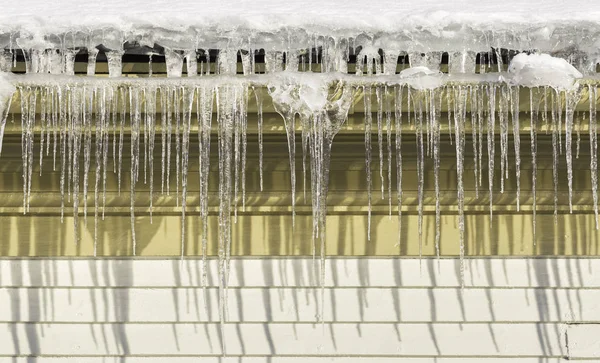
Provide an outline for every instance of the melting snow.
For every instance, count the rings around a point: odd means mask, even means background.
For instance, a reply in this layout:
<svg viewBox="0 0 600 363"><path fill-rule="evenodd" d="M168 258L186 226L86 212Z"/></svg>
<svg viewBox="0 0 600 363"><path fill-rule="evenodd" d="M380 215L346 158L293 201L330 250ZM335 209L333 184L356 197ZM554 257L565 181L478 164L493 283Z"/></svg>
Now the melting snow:
<svg viewBox="0 0 600 363"><path fill-rule="evenodd" d="M548 86L563 89L573 89L577 87L576 80L583 77L582 73L564 59L553 57L547 54L532 54L520 53L513 58L508 68L509 75L508 79L509 83L530 87Z"/></svg>

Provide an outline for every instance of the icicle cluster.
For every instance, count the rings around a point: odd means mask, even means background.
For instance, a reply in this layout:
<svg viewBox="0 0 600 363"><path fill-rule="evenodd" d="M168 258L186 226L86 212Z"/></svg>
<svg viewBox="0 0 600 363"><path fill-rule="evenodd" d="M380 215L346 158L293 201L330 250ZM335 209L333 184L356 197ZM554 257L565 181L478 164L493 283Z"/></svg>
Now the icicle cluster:
<svg viewBox="0 0 600 363"><path fill-rule="evenodd" d="M202 252L207 253L208 179L212 118L215 110L218 133L219 179L219 255L223 262L221 276L226 282L231 243L231 216L236 217L238 208L244 206L245 190L247 106L251 91L249 84L233 83L216 86L210 82L176 85L148 84L122 85L98 82L73 87L68 85L20 86L13 98L20 102L22 138L23 188L23 212L29 212L33 166L38 158L40 174L45 168L60 171L61 217L70 203L74 219L76 242L80 215L87 219L88 201L93 201L95 231L100 217L104 217L106 202L106 176L110 171L117 176L119 193L123 182L123 159L126 129L130 134L129 188L132 244L132 255L136 254L136 216L136 184L149 184L150 195L148 211L152 215L155 186L154 168L155 138L159 136L161 153L160 192L168 194L175 192L182 215L181 255L185 255L185 218L188 196L189 149L195 141L199 148L200 209L203 223ZM361 93L365 100L366 177L369 190L368 219L371 215L371 144L372 124L371 95L375 94L377 138L382 199L386 188L391 212L391 166L395 155L397 204L399 216L402 212L402 132L408 125L416 134L419 231L419 244L422 245L423 204L426 179L425 160L430 156L433 160L436 208L435 251L440 254L440 195L439 182L442 98L447 98L448 134L456 148L457 202L461 258L464 254L465 220L464 160L467 130L470 126L473 153L475 197L479 197L486 168L490 219L493 215L493 194L498 189L503 194L505 181L510 178L508 165L513 162L517 189L516 208L520 209L520 168L519 89L504 84L452 85L421 91L405 85L356 86L343 81L315 83L316 77L302 78L285 75L271 79L268 89L276 111L283 116L288 139L292 188L292 216L295 203L295 134L301 129L303 160L309 159L314 225L313 237L320 247L312 248L324 256L324 238L329 159L334 137L346 120L352 99ZM555 216L558 208L558 163L562 153L566 161L570 211L572 211L573 166L573 117L581 91L562 91L542 87L529 89L533 220L535 233L537 133L541 122L551 125ZM597 149L595 102L590 102L589 127L594 207L597 211ZM497 131L500 135L500 176L496 179L496 136ZM509 161L509 143L512 138L516 159ZM596 86L588 86L589 98L596 98ZM487 166L484 162L483 144L487 145ZM198 138L191 140L191 130L196 128ZM52 162L48 168L43 165L44 160ZM509 137L511 120L513 138ZM93 187L93 197L87 197ZM499 179L500 187L493 185Z"/></svg>
<svg viewBox="0 0 600 363"><path fill-rule="evenodd" d="M237 221L237 211L245 207L248 112L249 99L255 99L258 110L258 125L260 190L263 186L262 137L264 96L257 90L265 85L275 110L283 118L288 144L291 187L291 214L294 219L296 202L296 135L301 135L304 192L311 190L313 255L321 258L314 271L323 287L329 167L334 138L343 126L355 98L363 97L366 179L368 188L367 239L371 239L373 137L376 133L376 153L382 199L386 198L391 217L394 193L398 218L398 242L402 236L403 188L403 133L410 132L415 134L419 254L423 245L424 204L427 181L427 159L432 160L435 191L435 252L440 257L441 232L440 177L442 135L447 135L455 148L457 184L456 203L462 278L464 282L465 230L465 161L466 147L472 148L474 171L474 198L488 198L490 226L493 226L494 193L504 193L507 179L515 178L517 211L521 209L521 134L520 105L528 101L532 193L531 204L535 242L537 199L537 134L542 124L552 132L552 144L555 217L558 209L559 159L564 156L567 168L569 208L573 212L573 151L574 111L583 93L589 94L589 127L591 180L596 223L598 229L596 85L580 86L565 89L533 85L525 101L520 85L500 79L466 83L443 77L439 70L442 52L409 53L410 68L396 74L400 52L364 45L357 54L356 75L348 75L349 42L323 42L305 52L297 50L265 52L265 76L257 76L254 51L220 50L215 76L209 78L210 64L198 63L196 50L165 50L168 81L84 80L68 77L62 82L39 78L24 78L11 101L19 102L22 127L23 213L29 212L34 164L39 163L40 173L49 168L60 173L61 216L72 210L76 242L80 216L87 222L88 202L94 203L94 256L98 246L98 220L105 218L107 173L113 173L117 179L119 194L123 183L124 155L129 154L129 185L132 254L136 256L136 212L143 208L152 216L155 191L175 196L182 215L181 256L186 256L186 217L190 164L198 162L199 206L202 224L203 286L207 284L206 259L208 249L209 177L211 152L218 154L218 236L220 319L225 324L232 224ZM27 73L74 74L75 51L25 51ZM465 51L450 54L450 70L464 76L475 72L475 52ZM110 79L122 76L122 50L106 51ZM145 206L136 205L136 185L148 184L150 204ZM97 50L90 49L86 74L94 75ZM218 151L211 150L212 124L216 124ZM160 150L160 179L155 173L155 147ZM0 151L8 112L0 122ZM190 160L189 153L197 142L199 160ZM241 56L243 76L237 76L237 55ZM508 159L512 141L515 160ZM318 67L323 73L303 72ZM188 78L181 78L185 62ZM394 166L396 185L392 186Z"/></svg>

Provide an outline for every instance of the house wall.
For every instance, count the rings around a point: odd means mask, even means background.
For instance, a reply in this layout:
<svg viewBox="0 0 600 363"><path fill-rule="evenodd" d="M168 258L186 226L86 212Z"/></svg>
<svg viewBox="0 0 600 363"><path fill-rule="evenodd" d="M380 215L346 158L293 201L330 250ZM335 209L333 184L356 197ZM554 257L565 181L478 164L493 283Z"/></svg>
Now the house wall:
<svg viewBox="0 0 600 363"><path fill-rule="evenodd" d="M213 258L206 263L210 271L206 290L201 283L201 260L129 259L16 259L0 261L0 353L0 361L30 362L30 356L53 362L98 362L102 361L169 362L205 361L280 362L320 361L347 362L393 362L399 358L411 362L518 362L559 361L563 359L599 359L596 336L600 322L600 258L470 258L465 261L466 272L465 287L461 288L458 259L452 258L435 259L393 258L329 258L326 262L325 288L320 289L313 276L313 260L305 258L232 259L227 304L228 319L221 332L218 311L218 285L215 280L217 264ZM324 307L323 323L317 322L318 306ZM227 357L221 356L224 341Z"/></svg>

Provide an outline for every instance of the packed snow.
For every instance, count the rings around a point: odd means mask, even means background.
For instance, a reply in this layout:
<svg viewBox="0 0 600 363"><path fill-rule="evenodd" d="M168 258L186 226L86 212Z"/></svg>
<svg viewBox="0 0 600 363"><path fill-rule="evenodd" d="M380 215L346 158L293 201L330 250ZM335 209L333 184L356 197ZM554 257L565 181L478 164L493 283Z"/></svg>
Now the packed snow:
<svg viewBox="0 0 600 363"><path fill-rule="evenodd" d="M511 83L529 87L549 86L561 89L572 89L576 87L576 80L583 77L582 73L564 59L553 57L547 54L532 54L520 53L513 58L508 68L509 75L509 82Z"/></svg>
<svg viewBox="0 0 600 363"><path fill-rule="evenodd" d="M572 38L579 37L582 49L593 51L597 49L597 35L600 31L600 4L594 0L578 0L569 2L564 0L532 1L456 0L449 2L434 0L410 1L384 0L371 4L338 0L327 1L307 0L303 1L241 0L210 1L204 0L185 0L174 3L166 0L143 1L139 0L109 0L98 2L71 0L56 2L41 0L26 0L4 5L0 14L0 44L8 41L6 35L19 33L19 46L49 48L49 44L72 46L95 46L101 43L110 48L115 48L124 40L134 40L150 45L156 43L176 49L221 48L228 44L241 46L248 44L267 49L284 46L294 48L308 44L315 35L340 38L373 38L377 47L391 46L400 50L487 50L491 45L514 49L535 49L550 51L568 47Z"/></svg>

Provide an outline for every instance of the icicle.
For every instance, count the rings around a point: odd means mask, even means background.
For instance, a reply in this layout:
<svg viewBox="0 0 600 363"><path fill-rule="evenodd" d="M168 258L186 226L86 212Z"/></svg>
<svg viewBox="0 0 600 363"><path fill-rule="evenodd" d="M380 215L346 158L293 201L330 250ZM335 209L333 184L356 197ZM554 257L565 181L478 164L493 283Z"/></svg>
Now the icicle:
<svg viewBox="0 0 600 363"><path fill-rule="evenodd" d="M94 257L97 253L97 241L98 221L99 199L99 183L101 176L104 149L106 146L104 143L104 129L105 117L104 113L101 111L96 113L95 138L95 161L96 165L95 174L94 199ZM88 118L86 126L86 153L88 148L87 143L91 144L91 116L93 101L93 94L90 94L88 99L85 101L90 103L85 105L86 109L84 115ZM89 168L89 158L86 162L86 175ZM99 102L98 103L103 105L103 103Z"/></svg>
<svg viewBox="0 0 600 363"><path fill-rule="evenodd" d="M579 89L578 90L565 92L565 96L566 100L565 105L565 138L566 158L568 182L569 192L568 191L569 203L569 210L571 214L573 210L572 202L573 186L572 154L572 141L573 121L575 108L580 98Z"/></svg>
<svg viewBox="0 0 600 363"><path fill-rule="evenodd" d="M66 111L67 115L66 124L66 132L65 136L67 144L67 179L67 189L68 201L71 201L71 188L73 177L72 179L73 164L73 158L75 135L73 128L73 118L75 113L73 109L74 105L73 100L74 94L77 90L73 89L67 94L67 100Z"/></svg>
<svg viewBox="0 0 600 363"><path fill-rule="evenodd" d="M484 101L483 103L484 95L484 87L477 86L477 104L476 108L477 112L478 128L478 165L476 166L478 170L478 179L477 184L480 188L482 186L483 172L483 144L484 124L483 120L484 110ZM479 198L479 190L477 187L476 192L477 198Z"/></svg>
<svg viewBox="0 0 600 363"><path fill-rule="evenodd" d="M487 141L488 149L488 172L489 194L490 223L490 228L492 228L493 208L493 188L494 170L495 148L494 135L495 127L495 104L496 86L492 84L487 85L488 107Z"/></svg>
<svg viewBox="0 0 600 363"><path fill-rule="evenodd" d="M563 155L562 154L562 148L563 150L562 141L562 96L561 96L559 91L556 89L557 94L557 98L555 102L557 102L558 108L558 124L557 122L558 130L558 146L559 154Z"/></svg>
<svg viewBox="0 0 600 363"><path fill-rule="evenodd" d="M248 97L249 91L247 86L244 86L242 92L239 108L239 126L241 134L241 176L242 198L242 208L245 212L246 192L246 171L247 149L247 121ZM293 221L295 218L295 207L293 211ZM295 189L295 169L294 171L294 191ZM295 206L295 192L293 198L294 200L293 205ZM294 169L295 167L295 160L294 162ZM294 147L295 150L295 144Z"/></svg>
<svg viewBox="0 0 600 363"><path fill-rule="evenodd" d="M22 115L23 145L24 143L23 155L24 205L23 204L24 213L29 212L31 192L31 186L33 163L34 134L37 94L37 89L33 88L27 87L27 94L23 97L27 97L24 110L22 106L22 112L25 110L26 114Z"/></svg>
<svg viewBox="0 0 600 363"><path fill-rule="evenodd" d="M252 49L245 51L240 51L242 62L243 74L245 75L249 75L254 74L255 62L254 55L254 51L255 50Z"/></svg>
<svg viewBox="0 0 600 363"><path fill-rule="evenodd" d="M431 91L431 106L432 110L430 113L431 117L432 135L434 170L435 198L435 243L436 257L440 257L441 218L440 197L439 179L440 159L440 128L441 124L439 115L441 111L441 93L439 97L439 106L436 108L436 96L434 91Z"/></svg>
<svg viewBox="0 0 600 363"><path fill-rule="evenodd" d="M207 282L207 267L206 263L208 240L208 187L210 167L210 152L211 128L213 105L213 89L204 86L197 89L197 108L198 130L199 162L200 198L200 212L202 223L202 286L206 290Z"/></svg>
<svg viewBox="0 0 600 363"><path fill-rule="evenodd" d="M457 193L458 203L459 221L458 223L460 235L460 263L461 287L464 288L464 275L465 271L464 258L465 253L464 238L465 229L464 212L464 190L463 181L464 159L464 149L465 139L464 128L466 116L466 110L467 94L465 88L459 86L454 100L457 105L454 119L455 123L455 138L457 165Z"/></svg>
<svg viewBox="0 0 600 363"><path fill-rule="evenodd" d="M21 87L19 87L20 98L21 104L21 125L22 133L21 137L22 153L22 168L23 190L23 214L26 214L27 210L26 206L27 202L28 166L28 159L29 161L28 152L29 151L28 144L28 137L27 133L29 122L29 107L31 89L29 87L26 91Z"/></svg>
<svg viewBox="0 0 600 363"><path fill-rule="evenodd" d="M422 257L423 235L423 212L424 190L424 163L425 157L424 152L423 129L423 97L424 95L420 90L414 98L413 96L414 107L415 126L417 154L417 169L418 191L418 223L419 245L419 256L420 262ZM409 97L411 93L409 88Z"/></svg>
<svg viewBox="0 0 600 363"><path fill-rule="evenodd" d="M554 223L557 224L558 222L558 182L559 147L558 141L559 137L559 124L560 120L559 115L562 111L561 106L557 100L560 96L557 91L552 92L551 104L552 108L552 131L553 163L553 177L554 195L553 199L554 203ZM545 89L545 100L547 97L547 89ZM546 106L546 100L545 102L545 108Z"/></svg>
<svg viewBox="0 0 600 363"><path fill-rule="evenodd" d="M597 86L588 85L589 95L589 125L590 147L590 159L591 179L593 199L594 203L595 221L596 231L599 227L598 198L598 167L597 156L598 144L597 131L596 114L597 92Z"/></svg>
<svg viewBox="0 0 600 363"><path fill-rule="evenodd" d="M87 203L89 174L91 159L92 133L92 121L94 94L94 89L89 89L84 86L82 101L83 105L82 136L84 139L84 174L83 189L84 211L84 222L87 226ZM101 140L100 134L101 128L97 123L95 126L96 134L96 160L97 166L99 166L100 160L99 154L100 152L99 147ZM97 201L97 182L95 185L95 201ZM96 182L99 178L99 170L96 168ZM97 202L95 205L95 216L97 216ZM100 118L96 114L96 121L99 122Z"/></svg>
<svg viewBox="0 0 600 363"><path fill-rule="evenodd" d="M56 162L57 148L59 141L58 137L60 124L59 118L60 110L60 104L58 104L58 95L60 92L60 88L58 86L55 91L55 87L50 89L51 105L52 112L51 113L51 121L53 132L53 171L56 171ZM48 141L47 145L49 148L50 144Z"/></svg>
<svg viewBox="0 0 600 363"><path fill-rule="evenodd" d="M385 108L386 110L386 127L387 157L387 167L388 195L389 217L391 220L392 212L392 141L391 137L392 133L392 127L391 120L392 122L391 109L391 98L388 92L388 86L385 86L384 91L386 102Z"/></svg>
<svg viewBox="0 0 600 363"><path fill-rule="evenodd" d="M449 141L450 145L453 145L452 126L453 115L452 117L453 110L452 103L452 99L454 96L453 92L454 88L455 87L447 87L446 90L447 113L448 123L448 133Z"/></svg>
<svg viewBox="0 0 600 363"><path fill-rule="evenodd" d="M240 94L239 94L237 88L234 92L234 98L233 103L234 111L234 142L233 146L234 156L233 162L234 184L234 192L233 196L234 210L234 223L237 223L237 214L238 210L237 206L238 200L240 181L240 175L241 139L241 135L239 115L238 111Z"/></svg>
<svg viewBox="0 0 600 363"><path fill-rule="evenodd" d="M367 232L367 238L369 242L371 238L371 225L372 203L372 184L371 161L371 134L372 124L371 101L371 86L363 86L363 92L365 123L365 166L367 182L368 209Z"/></svg>
<svg viewBox="0 0 600 363"><path fill-rule="evenodd" d="M534 100L534 93L533 88L530 88L530 130L531 144L532 166L532 187L533 209L533 239L534 247L536 244L536 224L537 204L536 195L537 173L537 125L539 106L539 95Z"/></svg>
<svg viewBox="0 0 600 363"><path fill-rule="evenodd" d="M193 49L185 52L186 65L187 75L189 77L197 76L198 71L198 67L196 51L197 50Z"/></svg>
<svg viewBox="0 0 600 363"><path fill-rule="evenodd" d="M122 77L122 57L124 52L121 50L111 50L106 53L107 59L108 61L109 77Z"/></svg>
<svg viewBox="0 0 600 363"><path fill-rule="evenodd" d="M290 72L298 72L299 68L299 63L300 51L298 50L291 50L286 52L286 62L285 71Z"/></svg>
<svg viewBox="0 0 600 363"><path fill-rule="evenodd" d="M582 125L585 120L585 114L583 114L583 117L581 112L578 112L577 115L578 124L576 128L576 133L577 137L576 144L576 154L575 159L579 159L580 150L581 142L581 131Z"/></svg>
<svg viewBox="0 0 600 363"><path fill-rule="evenodd" d="M545 133L548 134L549 127L548 108L548 99L549 91L548 93L549 88L548 86L544 86L544 100L542 116L542 121L544 124L545 129ZM554 104L550 105L554 107ZM553 95L552 93L549 94Z"/></svg>
<svg viewBox="0 0 600 363"><path fill-rule="evenodd" d="M148 114L148 102L143 102L143 107L144 105L143 111L144 117L142 121L143 129L143 138L144 160L143 164L144 168L144 184L147 184L148 155L149 137ZM142 100L145 101L147 96L147 92L146 88L141 88L141 94Z"/></svg>
<svg viewBox="0 0 600 363"><path fill-rule="evenodd" d="M299 98L299 90L297 90L295 85L289 85L273 86L269 85L268 91L273 100L273 105L276 112L282 116L286 131L288 147L291 183L292 215L292 226L295 226L295 197L296 183L295 150L295 120L298 109L298 102L285 102L293 97ZM262 101L260 101L260 112L259 119L262 125Z"/></svg>
<svg viewBox="0 0 600 363"><path fill-rule="evenodd" d="M231 237L231 227L232 163L235 109L235 89L231 86L224 86L217 89L217 115L219 135L219 229L218 251L219 263L218 271L219 275L219 313L221 328L223 331L226 315L226 302L225 298L227 285L228 265ZM222 335L223 352L225 352L225 345L224 332L222 331Z"/></svg>
<svg viewBox="0 0 600 363"><path fill-rule="evenodd" d="M79 50L69 49L65 50L63 54L64 58L64 74L69 75L74 75L75 73L75 57ZM63 73L63 67L61 66L56 68L55 72L50 71L52 72L50 73L58 74Z"/></svg>
<svg viewBox="0 0 600 363"><path fill-rule="evenodd" d="M148 147L148 156L149 158L148 163L150 166L149 185L150 193L149 197L150 201L150 223L153 223L153 203L154 181L154 156L156 121L156 88L146 89L145 101L146 107L146 129L150 131L148 137L149 142Z"/></svg>
<svg viewBox="0 0 600 363"><path fill-rule="evenodd" d="M520 90L518 86L510 88L511 101L510 105L511 109L513 128L513 135L515 155L515 171L517 191L516 192L516 201L517 211L520 211L520 167L521 163L520 152L520 135L519 114L520 110L519 103L519 94Z"/></svg>
<svg viewBox="0 0 600 363"><path fill-rule="evenodd" d="M384 199L385 195L385 181L383 173L383 164L384 160L383 153L383 97L381 93L382 91L381 87L375 87L378 108L377 113L377 124L378 140L379 162L379 171L381 187L381 199Z"/></svg>
<svg viewBox="0 0 600 363"><path fill-rule="evenodd" d="M133 87L129 87L129 92L131 127L131 152L130 185L130 214L132 238L132 254L136 256L136 243L135 220L135 186L138 180L139 166L140 124L141 119L140 108L141 104L140 95L140 89Z"/></svg>
<svg viewBox="0 0 600 363"><path fill-rule="evenodd" d="M106 201L106 191L107 169L110 141L110 118L111 112L110 107L112 103L112 95L107 91L107 87L102 87L102 97L98 104L99 112L102 118L104 140L102 150L102 216L103 221L105 217ZM94 254L96 254L96 249L97 245L95 243L94 248Z"/></svg>
<svg viewBox="0 0 600 363"><path fill-rule="evenodd" d="M235 92L235 99L234 103L235 111L234 134L234 170L235 174L234 185L234 209L235 223L237 223L237 210L238 196L241 189L242 208L245 209L245 179L246 157L247 138L246 134L247 128L247 108L248 90L246 85Z"/></svg>
<svg viewBox="0 0 600 363"><path fill-rule="evenodd" d="M79 243L79 224L78 220L79 216L79 156L81 145L82 129L81 110L84 100L85 95L82 89L71 89L71 98L70 102L71 110L71 128L69 136L72 140L72 166L73 200L74 234L75 244Z"/></svg>
<svg viewBox="0 0 600 363"><path fill-rule="evenodd" d="M503 85L500 88L500 98L498 104L499 110L498 112L499 116L500 134L501 164L501 171L500 175L501 187L501 193L504 193L504 189L505 179L508 179L508 128L509 96L510 98L508 87L509 86Z"/></svg>
<svg viewBox="0 0 600 363"><path fill-rule="evenodd" d="M48 133L47 117L48 95L48 87L40 88L40 104L41 108L40 113L40 130L41 128L40 137L40 143L39 166L39 175L42 176L43 155L44 151L45 133ZM0 114L2 113L0 107ZM2 136L0 133L0 139ZM1 151L1 145L0 147L0 153Z"/></svg>
<svg viewBox="0 0 600 363"><path fill-rule="evenodd" d="M384 62L383 69L384 69L383 73L387 75L392 75L396 74L397 67L398 63L398 59L400 55L401 54L397 51L391 50L386 50L384 53Z"/></svg>
<svg viewBox="0 0 600 363"><path fill-rule="evenodd" d="M311 157L311 175L313 215L314 236L320 241L320 271L319 282L321 287L320 322L324 322L324 297L325 263L326 214L327 210L326 202L328 189L330 156L333 139L347 118L348 111L352 100L352 92L351 87L345 86L341 82L336 85L333 95L339 99L328 99L322 110L313 110L309 116L304 113L303 125L309 126L310 134L309 138ZM323 85L320 89L309 88L310 98L327 96L327 86Z"/></svg>
<svg viewBox="0 0 600 363"><path fill-rule="evenodd" d="M478 181L479 177L478 160L478 140L477 136L478 132L477 126L478 126L477 118L478 108L477 106L478 100L477 101L478 94L477 90L474 86L469 87L470 91L470 101L471 123L472 138L473 156L473 162L475 194L477 199L479 196L479 186Z"/></svg>
<svg viewBox="0 0 600 363"><path fill-rule="evenodd" d="M118 190L119 196L121 191L122 159L123 151L124 133L126 118L126 106L127 106L125 90L123 87L121 90L117 89L116 92L120 97L120 106L121 110L120 115L119 145L118 158ZM116 102L115 105L116 108Z"/></svg>
<svg viewBox="0 0 600 363"><path fill-rule="evenodd" d="M189 162L189 140L191 125L192 112L194 97L194 89L188 89L184 87L181 89L183 105L182 141L181 158L182 166L181 170L182 188L181 208L182 212L181 221L181 259L183 260L185 253L186 220L187 192L188 160Z"/></svg>
<svg viewBox="0 0 600 363"><path fill-rule="evenodd" d="M112 150L113 158L113 174L117 175L117 163L118 159L117 155L118 137L117 139L118 122L117 118L118 98L118 88L113 86L114 87L108 87L108 96L107 105L109 110L108 114L112 120L113 136L112 144L113 146Z"/></svg>
<svg viewBox="0 0 600 363"><path fill-rule="evenodd" d="M180 176L181 158L181 111L180 109L181 105L180 88L175 86L172 90L172 98L170 98L171 102L173 106L173 113L175 117L175 145L176 149L175 153L176 171L176 206L179 207Z"/></svg>
<svg viewBox="0 0 600 363"><path fill-rule="evenodd" d="M172 50L165 47L165 59L167 71L167 77L173 78L171 77L179 78L182 76L184 56L181 52Z"/></svg>
<svg viewBox="0 0 600 363"><path fill-rule="evenodd" d="M258 89L253 88L257 106L258 128L258 136L259 158L259 173L260 187L260 191L263 191L263 104L261 92L256 90Z"/></svg>
<svg viewBox="0 0 600 363"><path fill-rule="evenodd" d="M91 158L92 148L92 115L93 111L92 109L94 102L94 89L90 88L84 87L82 91L82 98L81 100L83 108L83 115L81 129L82 127L83 147L83 212L84 224L87 225L87 200L89 184L89 178ZM98 135L100 131L100 127L95 124L96 134L96 146L100 144L100 139ZM96 183L95 195L97 195L98 189ZM96 117L96 121L99 121L99 117ZM96 175L96 180L98 179L98 175Z"/></svg>
<svg viewBox="0 0 600 363"><path fill-rule="evenodd" d="M161 115L161 173L161 193L165 193L165 183L166 185L165 177L167 154L167 90L163 87L159 88L160 93Z"/></svg>
<svg viewBox="0 0 600 363"><path fill-rule="evenodd" d="M67 126L66 107L67 103L66 99L68 95L67 94L67 88L60 87L58 91L58 106L60 110L59 113L60 141L61 170L60 182L61 204L61 224L64 218L65 184L65 176L67 167L66 163L67 157L67 151L66 147L67 141ZM23 93L21 91L21 97L23 97Z"/></svg>
<svg viewBox="0 0 600 363"><path fill-rule="evenodd" d="M402 108L403 90L403 86L395 86L395 125L396 133L395 137L397 178L397 193L398 215L398 239L397 244L400 246L402 235L402 223L401 219L402 215L402 179L403 173L402 166L402 140L401 142L402 134Z"/></svg>
<svg viewBox="0 0 600 363"><path fill-rule="evenodd" d="M307 164L306 160L309 152L308 148L308 144L309 130L302 125L301 141L302 143L302 158L303 180L303 200L306 204L307 181Z"/></svg>

